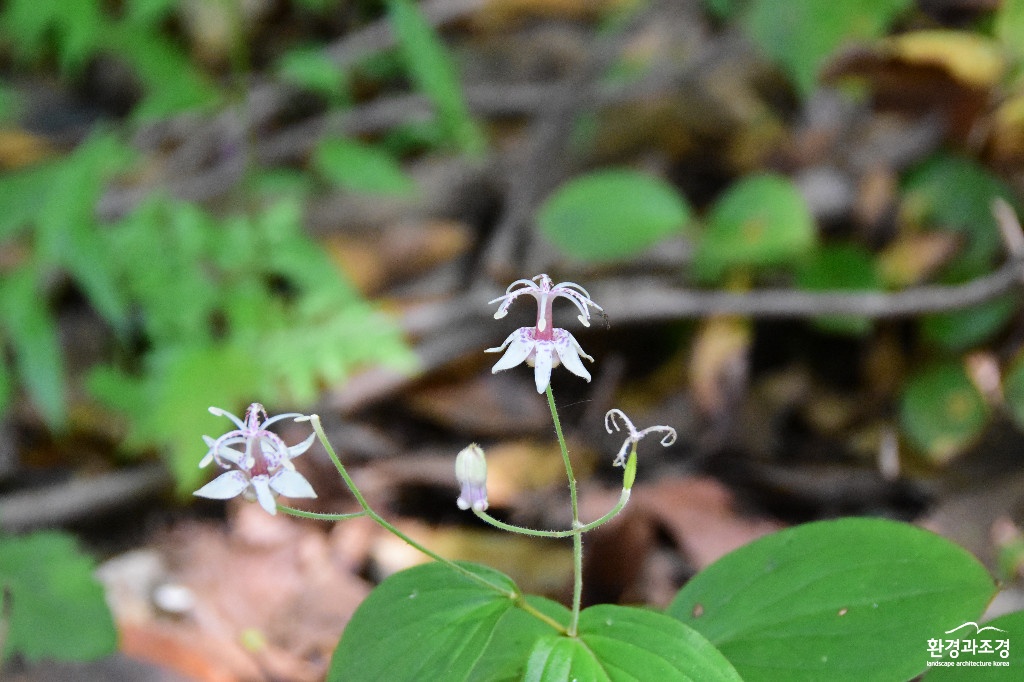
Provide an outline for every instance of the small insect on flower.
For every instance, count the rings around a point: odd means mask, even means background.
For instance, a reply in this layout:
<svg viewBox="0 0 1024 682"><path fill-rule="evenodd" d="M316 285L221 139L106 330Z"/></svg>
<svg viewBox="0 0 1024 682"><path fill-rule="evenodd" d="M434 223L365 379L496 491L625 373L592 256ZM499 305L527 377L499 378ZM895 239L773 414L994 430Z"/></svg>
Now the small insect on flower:
<svg viewBox="0 0 1024 682"><path fill-rule="evenodd" d="M583 287L572 282L553 284L549 275L541 274L531 280L520 279L510 285L504 295L492 300L491 304L501 302L493 318L498 319L505 317L512 302L521 295L529 295L536 299L538 308L536 326L520 328L510 334L500 346L488 349L484 352L505 352L492 369L493 373L514 367L524 362L535 369L535 382L538 393L543 393L549 384L552 369L560 365L589 382L592 378L580 358L593 362L593 358L586 354L570 332L553 326L553 303L556 298L567 298L580 311L578 318L584 326L590 326L590 307L602 311Z"/></svg>
<svg viewBox="0 0 1024 682"><path fill-rule="evenodd" d="M677 434L674 428L664 425L657 425L638 431L630 420L621 410L613 408L605 414L605 428L608 433L621 430L616 418L623 422L628 432L627 437L613 462L613 466L626 466L627 454L631 447L635 448L637 443L650 433L661 432L665 434L661 440L661 446L667 447L673 444L677 438Z"/></svg>
<svg viewBox="0 0 1024 682"><path fill-rule="evenodd" d="M214 499L228 499L240 494L250 501L255 500L270 514L276 514L276 495L301 498L317 498L316 493L306 479L296 471L291 460L307 451L315 438L315 433L297 445L287 446L281 438L267 429L270 424L288 418L303 418L299 413L287 413L268 418L267 412L260 403L252 403L246 411L244 421L220 408L209 407L210 414L229 417L238 427L216 439L203 435L209 450L198 465L203 468L213 462L228 470L195 492L194 495Z"/></svg>

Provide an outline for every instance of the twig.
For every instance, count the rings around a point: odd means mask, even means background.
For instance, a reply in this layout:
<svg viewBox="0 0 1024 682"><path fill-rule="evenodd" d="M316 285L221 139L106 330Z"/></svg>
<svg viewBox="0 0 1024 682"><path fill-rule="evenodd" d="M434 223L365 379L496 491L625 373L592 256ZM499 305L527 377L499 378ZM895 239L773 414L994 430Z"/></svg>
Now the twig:
<svg viewBox="0 0 1024 682"><path fill-rule="evenodd" d="M60 484L18 492L0 497L0 529L10 532L19 532L37 528L55 526L76 521L124 507L147 498L169 487L171 483L171 476L162 464L151 464L123 471L116 471L99 477L77 478Z"/></svg>
<svg viewBox="0 0 1024 682"><path fill-rule="evenodd" d="M1024 262L1010 261L992 273L960 285L935 285L915 287L895 292L813 292L789 289L765 289L743 292L709 291L673 288L648 280L608 280L588 287L606 311L613 324L624 322L635 323L729 314L742 315L760 318L797 318L827 315L850 315L875 319L905 317L926 313L947 312L986 302L1018 288L1024 276Z"/></svg>

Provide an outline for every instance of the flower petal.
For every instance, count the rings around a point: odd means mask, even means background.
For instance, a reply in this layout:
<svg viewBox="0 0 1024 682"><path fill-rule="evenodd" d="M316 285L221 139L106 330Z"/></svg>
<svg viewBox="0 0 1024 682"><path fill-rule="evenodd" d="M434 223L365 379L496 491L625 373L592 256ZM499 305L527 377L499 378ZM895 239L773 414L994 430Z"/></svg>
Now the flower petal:
<svg viewBox="0 0 1024 682"><path fill-rule="evenodd" d="M559 358L564 366L572 373L583 378L589 383L591 380L591 376L581 361L579 353L577 351L578 346L571 335L563 330L557 330L563 332L564 336L556 335L556 340L554 346Z"/></svg>
<svg viewBox="0 0 1024 682"><path fill-rule="evenodd" d="M270 477L266 475L260 475L253 477L251 482L256 494L257 500L263 509L272 515L276 515L276 503L274 495L270 488Z"/></svg>
<svg viewBox="0 0 1024 682"><path fill-rule="evenodd" d="M533 350L536 344L529 332L531 328L523 327L513 334L516 338L514 339L506 352L492 368L492 373L512 368L522 363L530 354Z"/></svg>
<svg viewBox="0 0 1024 682"><path fill-rule="evenodd" d="M312 444L316 437L316 433L312 433L303 442L289 447L288 450L288 458L294 458L306 452Z"/></svg>
<svg viewBox="0 0 1024 682"><path fill-rule="evenodd" d="M535 348L536 352L534 361L535 363L535 382L538 393L543 393L549 384L553 363L552 357L554 350L552 342L538 342Z"/></svg>
<svg viewBox="0 0 1024 682"><path fill-rule="evenodd" d="M249 480L243 472L237 470L233 470L222 474L193 493L194 495L211 499L228 499L236 496L244 491L249 486Z"/></svg>
<svg viewBox="0 0 1024 682"><path fill-rule="evenodd" d="M241 419L223 409L212 406L207 409L210 413L216 416L223 416L227 417L235 423L240 430L245 430L246 426Z"/></svg>
<svg viewBox="0 0 1024 682"><path fill-rule="evenodd" d="M270 487L275 491L288 497L303 498L316 498L317 496L311 485L301 474L296 471L284 469L275 474L270 480Z"/></svg>

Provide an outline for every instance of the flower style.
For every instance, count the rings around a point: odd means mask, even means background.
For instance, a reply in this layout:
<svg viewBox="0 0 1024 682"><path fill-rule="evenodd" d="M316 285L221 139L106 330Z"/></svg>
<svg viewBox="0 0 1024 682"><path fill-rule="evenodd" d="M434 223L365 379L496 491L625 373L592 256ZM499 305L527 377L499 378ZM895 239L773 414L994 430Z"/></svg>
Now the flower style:
<svg viewBox="0 0 1024 682"><path fill-rule="evenodd" d="M478 445L474 443L460 451L457 456L455 466L456 479L461 483L461 491L457 503L458 507L463 510L472 509L476 511L485 511L488 507L486 484L487 471L485 455L483 449Z"/></svg>
<svg viewBox="0 0 1024 682"><path fill-rule="evenodd" d="M512 302L523 294L535 297L538 306L537 321L534 327L523 327L511 333L500 346L488 349L484 352L505 352L492 369L493 373L514 367L525 361L530 366L535 368L535 381L538 393L543 393L550 382L551 369L562 364L572 373L590 381L591 376L581 361L581 357L593 362L593 358L585 353L569 331L553 327L553 301L560 296L572 302L580 312L578 318L585 326L589 326L590 306L599 311L603 309L592 301L588 292L577 284L570 282L554 284L548 275L542 273L531 280L521 279L514 282L508 287L504 295L492 300L491 304L501 302L493 318L498 319L505 317Z"/></svg>
<svg viewBox="0 0 1024 682"><path fill-rule="evenodd" d="M269 418L262 404L252 403L246 411L244 421L220 408L209 407L210 414L228 417L239 427L215 439L204 435L203 439L210 448L198 466L204 467L213 462L229 470L196 491L194 495L214 499L227 499L242 494L246 499L258 501L262 508L271 514L276 514L275 496L279 494L289 497L316 498L316 494L307 480L295 470L291 460L307 451L315 438L315 433L297 445L288 447L281 438L266 428L271 424L286 418L303 418L299 413L286 413ZM232 446L242 445L243 450Z"/></svg>
<svg viewBox="0 0 1024 682"><path fill-rule="evenodd" d="M661 440L662 446L667 447L673 444L677 438L677 434L674 428L664 425L657 425L638 431L628 417L620 409L610 409L605 416L605 428L608 433L621 430L616 418L620 418L629 433L613 462L613 466L626 466L627 451L631 446L635 448L636 444L648 434L658 432L666 433Z"/></svg>

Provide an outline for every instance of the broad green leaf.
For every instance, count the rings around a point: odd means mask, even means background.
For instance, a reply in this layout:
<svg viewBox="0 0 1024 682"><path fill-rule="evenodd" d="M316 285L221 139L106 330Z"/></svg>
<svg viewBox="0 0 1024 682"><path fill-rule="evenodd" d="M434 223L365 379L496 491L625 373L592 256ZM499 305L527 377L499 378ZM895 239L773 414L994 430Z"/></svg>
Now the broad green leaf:
<svg viewBox="0 0 1024 682"><path fill-rule="evenodd" d="M693 266L698 276L709 279L719 279L729 268L775 266L792 264L809 252L814 244L816 236L814 221L802 196L791 181L781 176L767 174L745 177L729 188L713 207L707 219L707 225L699 237Z"/></svg>
<svg viewBox="0 0 1024 682"><path fill-rule="evenodd" d="M552 631L551 626L520 608L508 609L498 622L491 640L467 679L473 682L519 682L523 678L530 653L537 641L550 635ZM566 627L571 613L565 606L542 597L526 595L527 603Z"/></svg>
<svg viewBox="0 0 1024 682"><path fill-rule="evenodd" d="M823 247L796 270L796 281L800 288L812 291L873 291L881 289L881 281L876 271L873 257L865 248L852 244L844 244ZM815 323L824 330L844 334L862 335L871 331L872 323L868 318L845 316L824 316L815 319Z"/></svg>
<svg viewBox="0 0 1024 682"><path fill-rule="evenodd" d="M928 369L909 378L900 401L899 419L904 435L933 461L943 463L960 453L978 437L986 426L988 415L987 405L959 362L949 362Z"/></svg>
<svg viewBox="0 0 1024 682"><path fill-rule="evenodd" d="M1018 308L1018 296L1008 294L965 309L926 315L921 317L921 329L923 337L945 349L955 351L962 351L983 343L1000 331L1014 315Z"/></svg>
<svg viewBox="0 0 1024 682"><path fill-rule="evenodd" d="M669 185L660 179L632 170L617 169L594 172L577 178L557 189L540 207L537 219L540 230L558 249L568 256L587 261L610 261L630 258L646 250L662 239L683 229L690 220L691 212L685 200Z"/></svg>
<svg viewBox="0 0 1024 682"><path fill-rule="evenodd" d="M911 0L793 0L778 2L771 0L754 0L744 22L746 29L765 53L780 64L793 80L804 97L809 95L815 87L819 71L826 59L844 45L867 41L883 36L890 25L913 4Z"/></svg>
<svg viewBox="0 0 1024 682"><path fill-rule="evenodd" d="M333 656L327 680L331 681L352 680L443 680L450 682L469 679L507 612L516 607L508 595L517 592L515 584L506 576L488 567L460 562L461 566L497 588L492 588L438 563L422 565L398 573L383 581L359 607L346 628Z"/></svg>
<svg viewBox="0 0 1024 682"><path fill-rule="evenodd" d="M939 536L911 525L878 519L853 518L802 525L767 536L729 554L699 573L678 593L667 612L698 631L723 653L745 680L859 682L908 679L924 671L928 656L925 645L938 628L948 629L969 620L977 620L996 590L986 569L964 549Z"/></svg>
<svg viewBox="0 0 1024 682"><path fill-rule="evenodd" d="M456 66L436 33L426 20L418 6L409 0L388 0L387 4L393 29L397 37L405 66L415 84L432 102L436 108L440 124L449 140L465 151L477 155L483 152L485 145L484 135L472 118L463 97Z"/></svg>
<svg viewBox="0 0 1024 682"><path fill-rule="evenodd" d="M660 682L729 680L738 682L741 678L726 658L699 633L675 619L654 611L611 605L598 605L584 610L580 615L578 638L550 635L538 641L531 654L523 680L531 682L582 681L610 681L656 680Z"/></svg>
<svg viewBox="0 0 1024 682"><path fill-rule="evenodd" d="M926 682L954 681L967 679L972 682L976 680L989 681L999 680L1014 681L1019 679L1021 671L1024 667L1024 648L1019 644L1024 638L1024 611L1016 611L979 624L981 628L995 627L1004 632L989 630L982 632L969 626L952 633L947 631L961 624L936 629L934 638L942 640L944 651L948 651L948 640L973 640L978 648L983 640L989 640L993 653L971 653L962 650L955 660L947 654L930 659L931 662L939 661L952 662L950 666L931 666L924 678ZM997 640L1009 641L1008 646L994 653ZM1009 653L1007 657L1001 656L1004 650ZM980 665L969 665L977 661ZM984 665L991 662L995 665Z"/></svg>
<svg viewBox="0 0 1024 682"><path fill-rule="evenodd" d="M13 347L15 364L19 380L51 429L63 426L66 415L64 368L55 324L36 282L36 275L31 267L23 267L0 278L0 326Z"/></svg>
<svg viewBox="0 0 1024 682"><path fill-rule="evenodd" d="M992 213L992 203L998 196L1012 203L1012 194L1007 186L993 174L969 158L943 154L930 159L907 176L904 197L904 211L919 221L935 227L960 233L967 239L964 248L947 270L944 279L951 283L963 281L989 269L995 256L1002 252L1002 243L998 226Z"/></svg>
<svg viewBox="0 0 1024 682"><path fill-rule="evenodd" d="M326 138L319 143L314 152L313 163L318 172L330 181L350 191L374 194L408 196L416 190L415 182L404 172L398 162L380 148L343 138Z"/></svg>
<svg viewBox="0 0 1024 682"><path fill-rule="evenodd" d="M0 536L0 587L10 589L10 616L3 656L18 652L31 661L47 658L67 661L96 659L114 652L117 646L117 633L100 584L93 577L93 561L78 550L72 537L59 532L40 532L24 537Z"/></svg>

